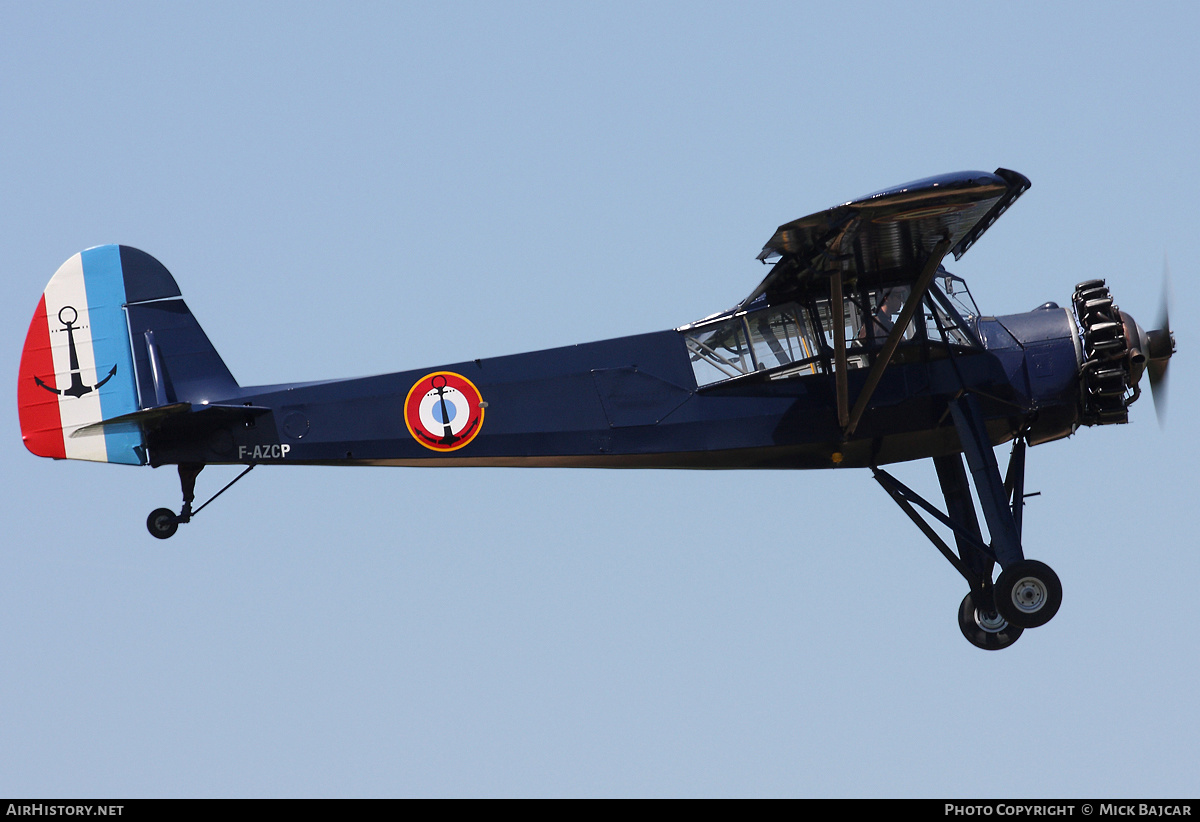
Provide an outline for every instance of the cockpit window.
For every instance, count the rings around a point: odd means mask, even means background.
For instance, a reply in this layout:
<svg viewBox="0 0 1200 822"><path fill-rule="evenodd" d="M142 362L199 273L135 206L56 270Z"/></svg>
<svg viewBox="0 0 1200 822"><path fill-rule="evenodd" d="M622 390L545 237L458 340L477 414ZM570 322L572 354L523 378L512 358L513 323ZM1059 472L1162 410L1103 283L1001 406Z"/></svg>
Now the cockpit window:
<svg viewBox="0 0 1200 822"><path fill-rule="evenodd" d="M756 312L745 317L750 331L751 348L759 371L781 367L795 366L798 373L816 373L819 350L816 337L796 305L787 305L781 309Z"/></svg>
<svg viewBox="0 0 1200 822"><path fill-rule="evenodd" d="M698 387L761 371L787 374L814 374L821 370L821 337L813 332L808 316L795 304L739 314L684 331L690 360Z"/></svg>
<svg viewBox="0 0 1200 822"><path fill-rule="evenodd" d="M698 387L760 372L772 380L831 372L836 337L840 334L845 344L847 368L868 368L894 328L912 291L909 285L857 290L844 298L842 328L836 328L830 299L826 298L761 308L681 328ZM934 286L928 293L923 306L901 332L900 343L946 342L967 347L972 344L960 311ZM947 274L957 287L954 292L973 309L973 304L962 280Z"/></svg>
<svg viewBox="0 0 1200 822"><path fill-rule="evenodd" d="M686 334L685 338L693 370L698 386L702 386L750 373L755 371L745 337L745 329L741 316L707 325Z"/></svg>
<svg viewBox="0 0 1200 822"><path fill-rule="evenodd" d="M846 341L849 347L858 348L880 346L892 331L910 292L908 285L872 290L861 294L863 306L847 299L846 318L847 322ZM911 322L903 331L902 340L912 339L916 329Z"/></svg>

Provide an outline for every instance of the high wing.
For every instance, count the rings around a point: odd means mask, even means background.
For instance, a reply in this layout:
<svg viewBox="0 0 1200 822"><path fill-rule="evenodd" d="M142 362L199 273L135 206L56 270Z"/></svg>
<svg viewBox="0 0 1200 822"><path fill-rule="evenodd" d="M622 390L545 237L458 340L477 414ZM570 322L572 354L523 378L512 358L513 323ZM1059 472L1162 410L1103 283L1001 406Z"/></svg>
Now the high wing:
<svg viewBox="0 0 1200 822"><path fill-rule="evenodd" d="M792 299L813 289L828 293L830 276L839 273L847 284L864 278L881 283L915 283L935 252L951 251L958 260L1014 201L1030 187L1030 181L1020 173L998 168L995 172L965 171L932 177L889 188L780 226L757 258L764 262L777 261L768 275L738 307L747 305L764 294L771 303Z"/></svg>

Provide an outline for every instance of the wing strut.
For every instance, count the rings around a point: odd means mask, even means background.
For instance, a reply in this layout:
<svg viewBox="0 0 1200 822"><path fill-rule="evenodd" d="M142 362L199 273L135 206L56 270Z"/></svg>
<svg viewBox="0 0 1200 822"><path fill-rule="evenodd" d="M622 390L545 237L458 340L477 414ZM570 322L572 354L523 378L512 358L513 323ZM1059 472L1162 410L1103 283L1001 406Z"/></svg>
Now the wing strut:
<svg viewBox="0 0 1200 822"><path fill-rule="evenodd" d="M842 275L840 270L835 270L831 278L831 292L832 326L834 330L834 346L835 380L838 423L845 431L849 423L846 344L844 329L844 301Z"/></svg>
<svg viewBox="0 0 1200 822"><path fill-rule="evenodd" d="M904 332L918 309L941 262L951 247L950 239L946 236L935 245L920 274L913 284L911 292L868 375L843 430L846 437L851 436L865 411L868 403L902 338ZM842 343L843 360L838 371L840 379L845 380L844 339ZM840 307L841 300L834 298L833 303ZM844 336L844 331L839 330L834 337ZM839 423L841 419L840 394L839 396ZM835 329L842 328L835 322Z"/></svg>

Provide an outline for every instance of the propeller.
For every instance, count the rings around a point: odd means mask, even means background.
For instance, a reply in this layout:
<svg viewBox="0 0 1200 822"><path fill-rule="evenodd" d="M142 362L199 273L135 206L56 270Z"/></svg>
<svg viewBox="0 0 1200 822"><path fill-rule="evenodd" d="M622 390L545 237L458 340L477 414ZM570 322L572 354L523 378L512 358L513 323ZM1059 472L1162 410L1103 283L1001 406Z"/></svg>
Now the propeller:
<svg viewBox="0 0 1200 822"><path fill-rule="evenodd" d="M1160 427L1165 425L1168 389L1167 374L1167 367L1175 348L1175 342L1170 328L1169 313L1169 306L1171 299L1171 282L1168 261L1164 256L1162 300L1159 316L1158 329L1149 331L1147 335L1149 342L1147 369L1156 412Z"/></svg>

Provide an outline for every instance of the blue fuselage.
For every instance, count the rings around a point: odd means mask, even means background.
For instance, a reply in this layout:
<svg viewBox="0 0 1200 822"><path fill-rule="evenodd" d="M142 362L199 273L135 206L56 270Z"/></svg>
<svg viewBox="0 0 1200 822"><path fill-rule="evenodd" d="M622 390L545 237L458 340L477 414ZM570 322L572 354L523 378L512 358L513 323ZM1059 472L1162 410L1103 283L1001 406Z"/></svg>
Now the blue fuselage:
<svg viewBox="0 0 1200 822"><path fill-rule="evenodd" d="M379 376L324 382L236 389L236 395L209 398L214 405L240 405L254 409L232 425L228 415L208 419L202 410L162 426L148 443L151 463L260 463L506 466L731 468L819 468L879 465L960 451L957 433L947 414L947 400L965 390L979 396L993 443L1005 442L1024 429L1034 443L1069 435L1078 423L1080 345L1068 310L1048 308L1024 314L976 320L975 331L982 345L950 347L941 343L902 344L883 376L853 436L845 439L838 424L833 374L826 372L776 379L766 371L698 388L682 334L673 330ZM485 406L477 431L467 444L450 451L429 448L406 423L406 403L419 380L437 372L459 374L477 388ZM850 402L862 391L868 368L848 372Z"/></svg>

